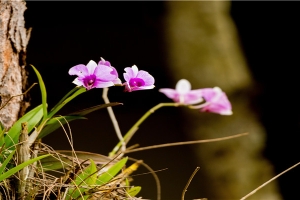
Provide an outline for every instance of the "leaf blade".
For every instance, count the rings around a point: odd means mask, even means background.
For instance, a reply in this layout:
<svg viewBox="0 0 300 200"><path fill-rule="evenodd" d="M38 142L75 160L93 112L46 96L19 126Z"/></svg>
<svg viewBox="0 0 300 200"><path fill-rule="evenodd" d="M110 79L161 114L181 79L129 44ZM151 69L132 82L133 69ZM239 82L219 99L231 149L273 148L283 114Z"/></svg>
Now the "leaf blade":
<svg viewBox="0 0 300 200"><path fill-rule="evenodd" d="M23 116L16 122L14 124L9 130L7 134L4 139L5 145L8 150L8 148L12 148L11 150L15 149L14 148L13 146L18 143L19 136L21 131L21 123L26 122L28 123L28 132L29 134L32 130L38 123L42 118L43 114L43 110L42 105L40 105L36 107L28 112ZM2 146L4 144L0 142L0 146Z"/></svg>
<svg viewBox="0 0 300 200"><path fill-rule="evenodd" d="M41 92L42 99L43 113L43 120L46 120L48 114L46 113L48 113L47 108L47 94L45 85L41 75L37 69L32 65L31 66L36 74L36 75L38 79Z"/></svg>
<svg viewBox="0 0 300 200"><path fill-rule="evenodd" d="M112 166L105 172L98 177L96 183L98 185L102 185L110 181L125 165L128 159L128 157L126 157L122 159Z"/></svg>
<svg viewBox="0 0 300 200"><path fill-rule="evenodd" d="M6 172L0 175L0 182L5 179L9 177L25 167L39 160L48 156L50 155L48 154L46 155L40 156L29 160L25 162L20 164Z"/></svg>

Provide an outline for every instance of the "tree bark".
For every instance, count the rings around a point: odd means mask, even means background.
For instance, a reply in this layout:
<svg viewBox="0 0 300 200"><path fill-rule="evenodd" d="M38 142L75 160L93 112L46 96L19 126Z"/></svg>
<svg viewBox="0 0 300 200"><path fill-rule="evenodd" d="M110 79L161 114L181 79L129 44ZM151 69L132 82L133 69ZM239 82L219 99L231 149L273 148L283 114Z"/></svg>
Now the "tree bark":
<svg viewBox="0 0 300 200"><path fill-rule="evenodd" d="M1 122L6 129L10 128L14 122L18 119L18 117L23 115L26 109L29 105L29 97L25 95L15 97L10 100L10 98L16 95L20 95L27 85L27 73L25 69L26 61L26 49L31 31L27 31L25 27L24 12L26 9L26 5L25 1L18 0L10 1L1 0L0 3L0 95L1 99L0 104L2 109L0 111L0 118ZM5 103L9 101L9 104Z"/></svg>
<svg viewBox="0 0 300 200"><path fill-rule="evenodd" d="M251 107L251 92L254 88L254 83L240 48L237 34L234 24L229 16L230 2L226 1L205 1L193 2L184 1L180 2L166 2L167 12L165 24L166 30L165 38L167 43L168 63L174 79L174 85L180 79L185 78L191 82L193 89L218 86L226 92L233 107L233 116L223 116L205 113L201 114L194 110L184 109L184 129L191 139L205 139L222 137L249 131L249 136L221 142L195 146L194 150L196 152L200 168L198 174L201 178L202 185L198 186L199 190L199 197L206 197L211 200L218 199L239 199L260 185L274 176L272 166L262 155L266 136L265 131ZM268 199L277 200L281 198L275 181L259 191L248 199Z"/></svg>

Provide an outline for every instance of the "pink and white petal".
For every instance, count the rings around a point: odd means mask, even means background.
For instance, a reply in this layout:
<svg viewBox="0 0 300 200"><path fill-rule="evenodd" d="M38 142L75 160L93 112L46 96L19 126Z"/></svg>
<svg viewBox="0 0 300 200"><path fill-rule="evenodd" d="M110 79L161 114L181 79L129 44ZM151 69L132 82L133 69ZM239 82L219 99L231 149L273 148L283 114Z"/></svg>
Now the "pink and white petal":
<svg viewBox="0 0 300 200"><path fill-rule="evenodd" d="M210 101L214 99L216 95L217 94L215 89L213 88L203 88L205 89L201 89L201 92L203 97L206 101Z"/></svg>
<svg viewBox="0 0 300 200"><path fill-rule="evenodd" d="M155 79L154 81L154 77L147 72L143 70L139 71L136 77L139 78L140 78L144 81L146 86L153 85L154 85Z"/></svg>
<svg viewBox="0 0 300 200"><path fill-rule="evenodd" d="M188 93L191 89L191 85L189 81L185 79L182 79L178 81L175 88L178 93L180 94L184 94Z"/></svg>
<svg viewBox="0 0 300 200"><path fill-rule="evenodd" d="M112 81L116 79L118 77L115 75L110 73L114 70L112 68L105 65L98 65L95 69L94 74L96 75L97 79L100 79L102 81Z"/></svg>
<svg viewBox="0 0 300 200"><path fill-rule="evenodd" d="M91 60L90 60L88 64L86 66L88 70L89 74L89 75L94 74L95 68L97 67L97 63L95 61Z"/></svg>
<svg viewBox="0 0 300 200"><path fill-rule="evenodd" d="M133 65L132 67L127 67L124 69L126 73L123 73L124 77L124 78L128 83L131 78L136 78L137 74L138 74L138 70L137 66Z"/></svg>
<svg viewBox="0 0 300 200"><path fill-rule="evenodd" d="M214 92L214 96L210 94L211 92L211 90L206 90L205 92L206 96L210 98L211 99L207 100L206 97L204 97L208 103L208 105L202 108L201 111L204 112L212 112L217 113L223 115L231 115L232 113L232 109L231 104L226 95L220 88L216 87L214 89L213 87L215 94Z"/></svg>
<svg viewBox="0 0 300 200"><path fill-rule="evenodd" d="M112 81L115 85L118 84L122 84L121 80L118 78Z"/></svg>
<svg viewBox="0 0 300 200"><path fill-rule="evenodd" d="M112 71L111 74L116 75L114 76L118 77L118 73L116 69L113 67L111 67Z"/></svg>
<svg viewBox="0 0 300 200"><path fill-rule="evenodd" d="M175 100L173 99L177 96L175 95L178 95L177 91L173 89L167 88L163 88L159 89L159 92L162 92L164 94L169 98Z"/></svg>
<svg viewBox="0 0 300 200"><path fill-rule="evenodd" d="M184 96L184 103L189 105L194 104L195 104L199 103L203 101L203 99L200 95L200 97L197 95L191 94L187 94L185 95Z"/></svg>
<svg viewBox="0 0 300 200"><path fill-rule="evenodd" d="M126 73L123 73L124 79L127 81L125 82L129 82L131 78L135 78L135 75L133 70L131 69L133 68L127 67L124 69Z"/></svg>
<svg viewBox="0 0 300 200"><path fill-rule="evenodd" d="M199 90L192 90L185 94L184 97L184 103L187 104L195 104L199 103L203 101L201 89L197 89Z"/></svg>
<svg viewBox="0 0 300 200"><path fill-rule="evenodd" d="M105 82L97 80L96 80L94 84L94 87L97 88L104 88L114 86L114 83L111 81Z"/></svg>
<svg viewBox="0 0 300 200"><path fill-rule="evenodd" d="M77 65L69 69L69 75L77 75L79 77L84 77L89 75L89 74L88 70L86 66L82 64L78 64L80 65Z"/></svg>
<svg viewBox="0 0 300 200"><path fill-rule="evenodd" d="M225 115L232 115L234 113L230 110L225 110L223 111L222 111L218 114Z"/></svg>
<svg viewBox="0 0 300 200"><path fill-rule="evenodd" d="M152 89L156 86L152 85L149 85L151 86L145 86L137 87L141 90Z"/></svg>
<svg viewBox="0 0 300 200"><path fill-rule="evenodd" d="M98 65L102 65L111 66L110 62L108 61L107 61L101 57L101 59L98 63Z"/></svg>
<svg viewBox="0 0 300 200"><path fill-rule="evenodd" d="M84 85L83 81L82 81L77 78L72 82L78 86L83 86Z"/></svg>
<svg viewBox="0 0 300 200"><path fill-rule="evenodd" d="M131 68L133 72L134 76L135 77L136 77L139 71L136 65L133 65Z"/></svg>

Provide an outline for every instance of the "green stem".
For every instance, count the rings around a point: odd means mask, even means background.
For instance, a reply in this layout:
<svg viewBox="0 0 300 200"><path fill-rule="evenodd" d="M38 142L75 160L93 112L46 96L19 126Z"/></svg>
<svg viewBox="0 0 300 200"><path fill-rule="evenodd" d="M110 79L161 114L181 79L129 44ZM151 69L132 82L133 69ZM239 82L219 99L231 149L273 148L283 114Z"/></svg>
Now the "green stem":
<svg viewBox="0 0 300 200"><path fill-rule="evenodd" d="M122 144L124 141L129 142L126 140L129 140L133 135L143 121L147 118L153 113L157 110L162 107L172 106L176 107L180 105L179 103L160 103L149 110L134 124L124 136L122 141L119 141L119 142L115 147L109 154L110 157L113 157L120 148Z"/></svg>

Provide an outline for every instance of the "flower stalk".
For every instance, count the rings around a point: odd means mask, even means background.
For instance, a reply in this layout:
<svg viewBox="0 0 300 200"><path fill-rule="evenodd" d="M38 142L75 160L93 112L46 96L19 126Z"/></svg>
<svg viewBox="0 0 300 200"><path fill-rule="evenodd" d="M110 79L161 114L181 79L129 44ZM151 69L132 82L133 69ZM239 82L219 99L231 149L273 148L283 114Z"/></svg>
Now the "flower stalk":
<svg viewBox="0 0 300 200"><path fill-rule="evenodd" d="M175 102L176 103L160 103L155 106L149 110L134 124L124 136L122 141L119 141L119 142L115 147L109 154L109 157L113 157L120 148L122 144L124 141L128 142L128 139L131 138L136 131L143 122L153 113L157 110L162 107L169 107L171 106L176 107L180 106L180 104Z"/></svg>

